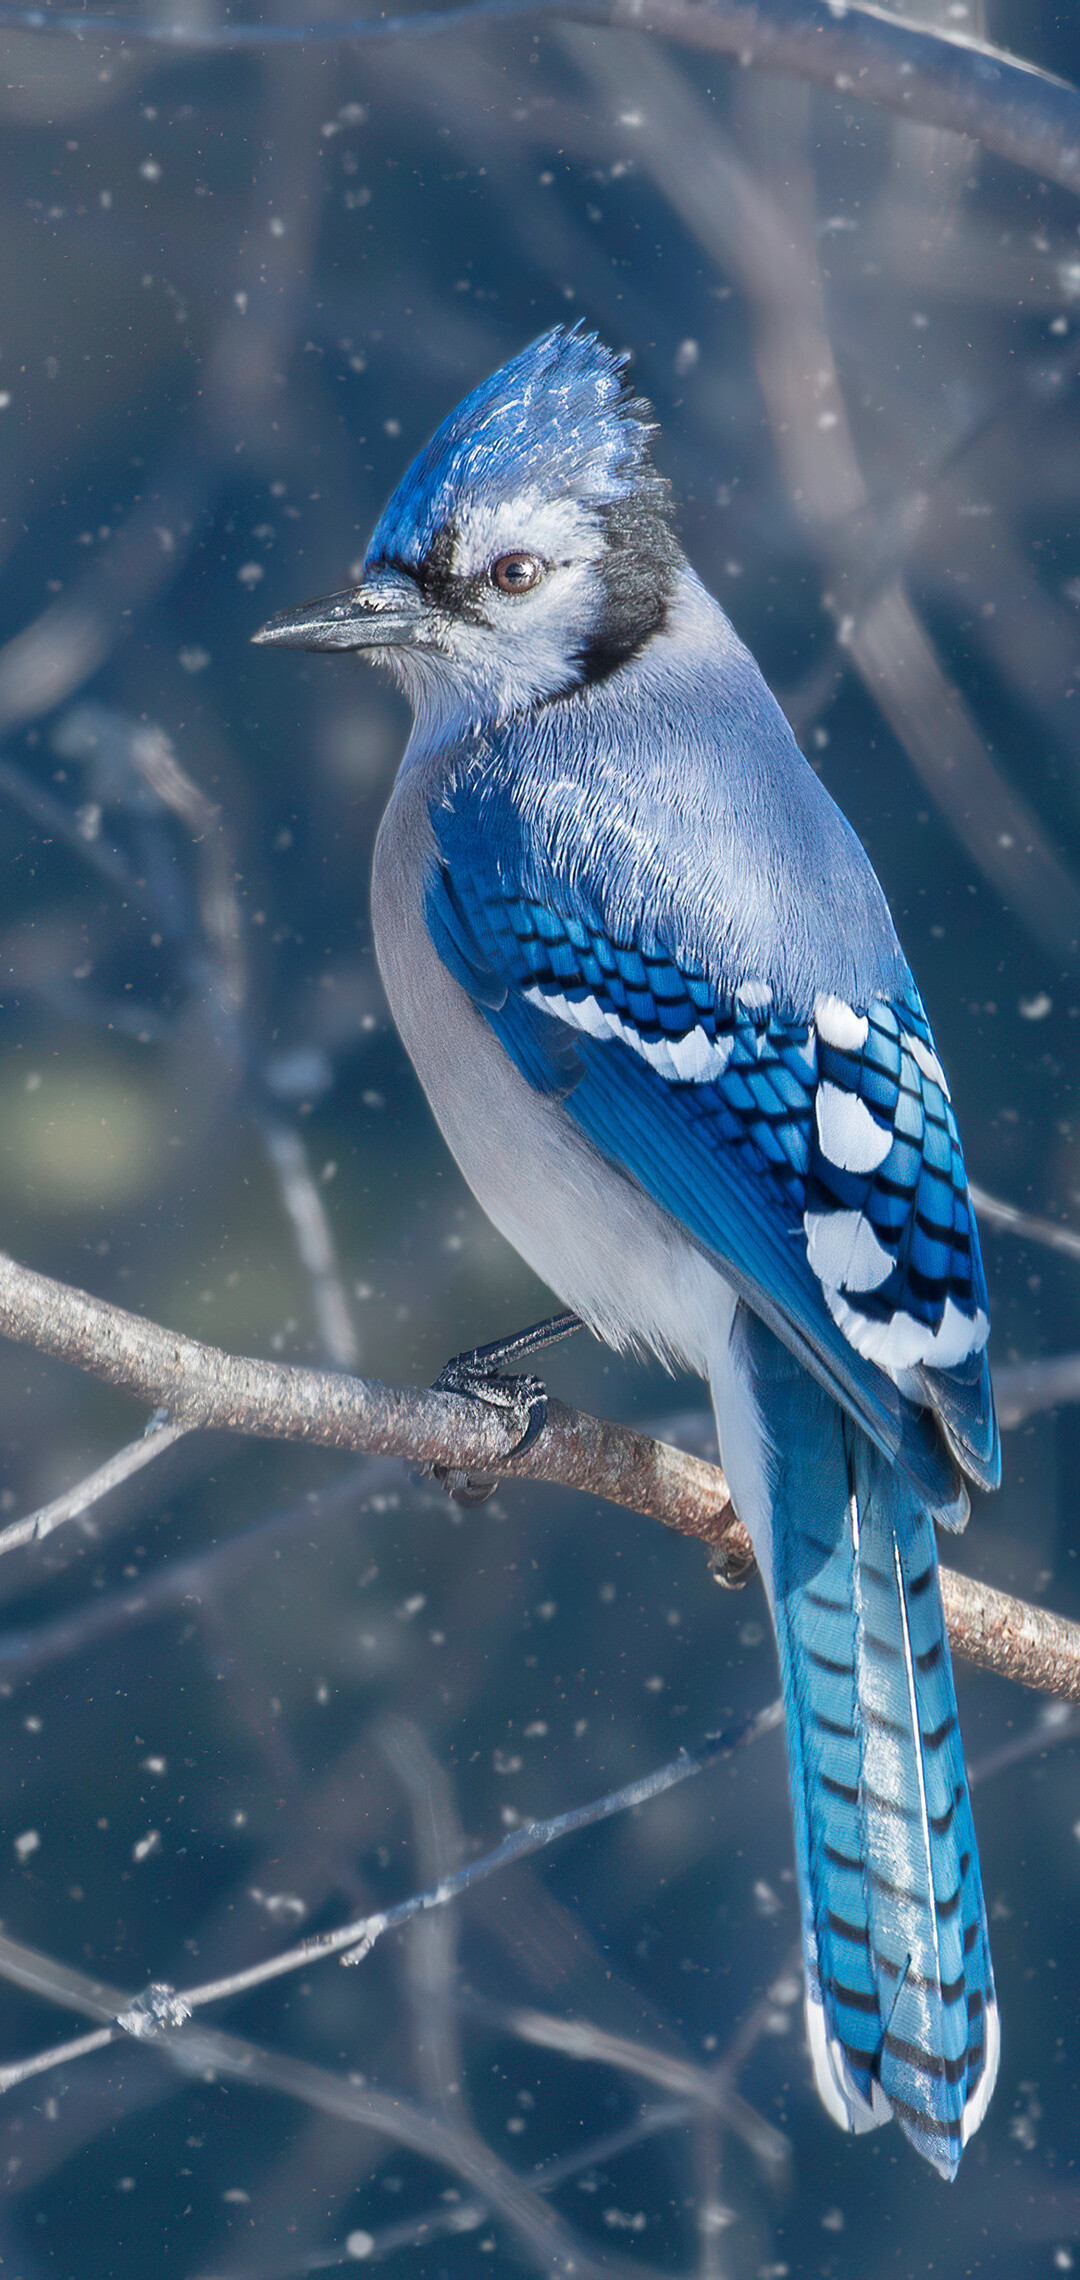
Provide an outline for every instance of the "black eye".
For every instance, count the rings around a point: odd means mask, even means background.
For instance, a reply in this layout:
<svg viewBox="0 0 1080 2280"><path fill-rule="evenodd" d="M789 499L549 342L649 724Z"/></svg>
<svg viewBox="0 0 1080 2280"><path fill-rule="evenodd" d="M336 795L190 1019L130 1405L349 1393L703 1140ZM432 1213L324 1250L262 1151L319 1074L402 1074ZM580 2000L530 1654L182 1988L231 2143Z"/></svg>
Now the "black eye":
<svg viewBox="0 0 1080 2280"><path fill-rule="evenodd" d="M512 595L522 594L534 588L542 576L543 565L537 558L527 553L518 552L507 554L495 560L490 566L489 575L491 581L501 592Z"/></svg>

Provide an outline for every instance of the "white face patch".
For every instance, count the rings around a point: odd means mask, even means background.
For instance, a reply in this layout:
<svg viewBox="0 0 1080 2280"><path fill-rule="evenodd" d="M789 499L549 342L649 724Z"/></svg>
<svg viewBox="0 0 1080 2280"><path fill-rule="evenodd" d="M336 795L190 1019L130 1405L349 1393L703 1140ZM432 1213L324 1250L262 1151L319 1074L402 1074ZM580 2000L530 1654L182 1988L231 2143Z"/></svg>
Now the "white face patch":
<svg viewBox="0 0 1080 2280"><path fill-rule="evenodd" d="M509 552L528 552L553 565L593 560L598 553L600 536L597 518L582 502L568 497L552 500L534 486L513 498L492 502L466 500L457 521L451 571L464 579L484 574L494 559Z"/></svg>
<svg viewBox="0 0 1080 2280"><path fill-rule="evenodd" d="M493 562L506 553L531 554L547 566L534 588L507 594L490 582L479 586L480 622L446 613L442 616L440 646L453 672L470 688L482 710L497 718L577 684L582 647L605 611L606 599L597 564L606 544L595 513L579 500L546 498L533 486L511 499L492 502L466 499L458 513L452 562L456 577L483 581Z"/></svg>
<svg viewBox="0 0 1080 2280"><path fill-rule="evenodd" d="M492 723L576 685L581 677L581 645L602 615L606 600L594 562L583 560L551 569L531 591L507 596L492 585L484 590L483 617L477 620L433 607L427 659L435 669L438 707L446 716L469 712ZM530 551L520 534L514 545L521 551Z"/></svg>
<svg viewBox="0 0 1080 2280"><path fill-rule="evenodd" d="M723 1072L734 1046L733 1037L713 1040L699 1024L678 1039L644 1038L636 1028L613 1011L602 1008L593 994L577 1001L533 985L525 994L531 1002L586 1034L605 1042L620 1039L658 1073L669 1080L699 1083L715 1081Z"/></svg>
<svg viewBox="0 0 1080 2280"><path fill-rule="evenodd" d="M839 1170L869 1175L883 1163L893 1144L892 1130L879 1124L865 1103L857 1096L827 1082L819 1084L816 1099L816 1115L819 1144L827 1161Z"/></svg>

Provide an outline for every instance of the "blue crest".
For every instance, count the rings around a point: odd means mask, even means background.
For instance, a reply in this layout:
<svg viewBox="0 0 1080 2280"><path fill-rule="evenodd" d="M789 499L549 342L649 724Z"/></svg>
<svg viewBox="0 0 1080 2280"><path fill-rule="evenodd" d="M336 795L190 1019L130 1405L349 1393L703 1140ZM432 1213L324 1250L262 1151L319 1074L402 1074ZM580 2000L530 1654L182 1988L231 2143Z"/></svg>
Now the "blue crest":
<svg viewBox="0 0 1080 2280"><path fill-rule="evenodd" d="M427 558L439 533L452 524L464 498L498 501L538 483L547 499L568 496L599 508L643 492L659 505L665 490L648 462L648 443L654 424L649 406L634 394L623 357L615 355L593 334L558 326L538 338L472 391L443 423L403 477L380 518L368 551L368 567L389 559L416 565Z"/></svg>

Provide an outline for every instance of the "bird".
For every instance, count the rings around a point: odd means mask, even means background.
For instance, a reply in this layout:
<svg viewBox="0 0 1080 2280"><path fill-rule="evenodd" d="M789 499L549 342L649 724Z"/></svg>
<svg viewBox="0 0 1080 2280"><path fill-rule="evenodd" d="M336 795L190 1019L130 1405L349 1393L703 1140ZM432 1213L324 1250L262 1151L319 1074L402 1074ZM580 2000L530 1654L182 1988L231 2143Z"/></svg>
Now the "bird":
<svg viewBox="0 0 1080 2280"><path fill-rule="evenodd" d="M803 1943L807 2037L819 2095L836 2123L860 2133L893 2116L918 2153L950 2180L992 2094L1001 2041L979 1863L938 1579L934 1528L965 1525L971 1488L998 1485L1000 1446L987 1358L987 1288L950 1089L870 858L796 741L758 666L679 545L670 487L654 463L656 420L621 356L581 326L549 329L468 393L407 470L378 521L356 584L270 620L253 638L279 647L360 652L393 673L412 705L412 729L375 843L371 912L376 953L390 1009L445 1140L486 1215L566 1306L614 1349L650 1353L708 1382L729 1495L749 1533L773 1618L781 1677Z"/></svg>

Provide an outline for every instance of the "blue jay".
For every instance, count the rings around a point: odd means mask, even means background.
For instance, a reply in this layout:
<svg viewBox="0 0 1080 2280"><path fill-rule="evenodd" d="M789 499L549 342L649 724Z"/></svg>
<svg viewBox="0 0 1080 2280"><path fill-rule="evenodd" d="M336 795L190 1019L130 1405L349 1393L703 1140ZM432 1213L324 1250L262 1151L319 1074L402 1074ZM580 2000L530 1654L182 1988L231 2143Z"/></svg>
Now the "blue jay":
<svg viewBox="0 0 1080 2280"><path fill-rule="evenodd" d="M651 464L652 413L596 336L554 328L466 396L408 470L377 524L357 586L272 621L256 639L319 650L361 650L393 671L411 699L415 723L376 843L371 914L390 1008L448 1145L488 1216L564 1303L615 1348L645 1348L708 1380L731 1497L750 1534L774 1619L782 1682L804 1945L808 2036L819 2093L833 2118L859 2132L893 2114L914 2146L947 2178L984 2113L998 2066L998 2024L981 1881L936 1570L934 1525L964 1526L968 1483L996 1486L1001 1456L987 1361L987 1290L949 1088L870 860L801 753L758 668L679 550L666 486Z"/></svg>

